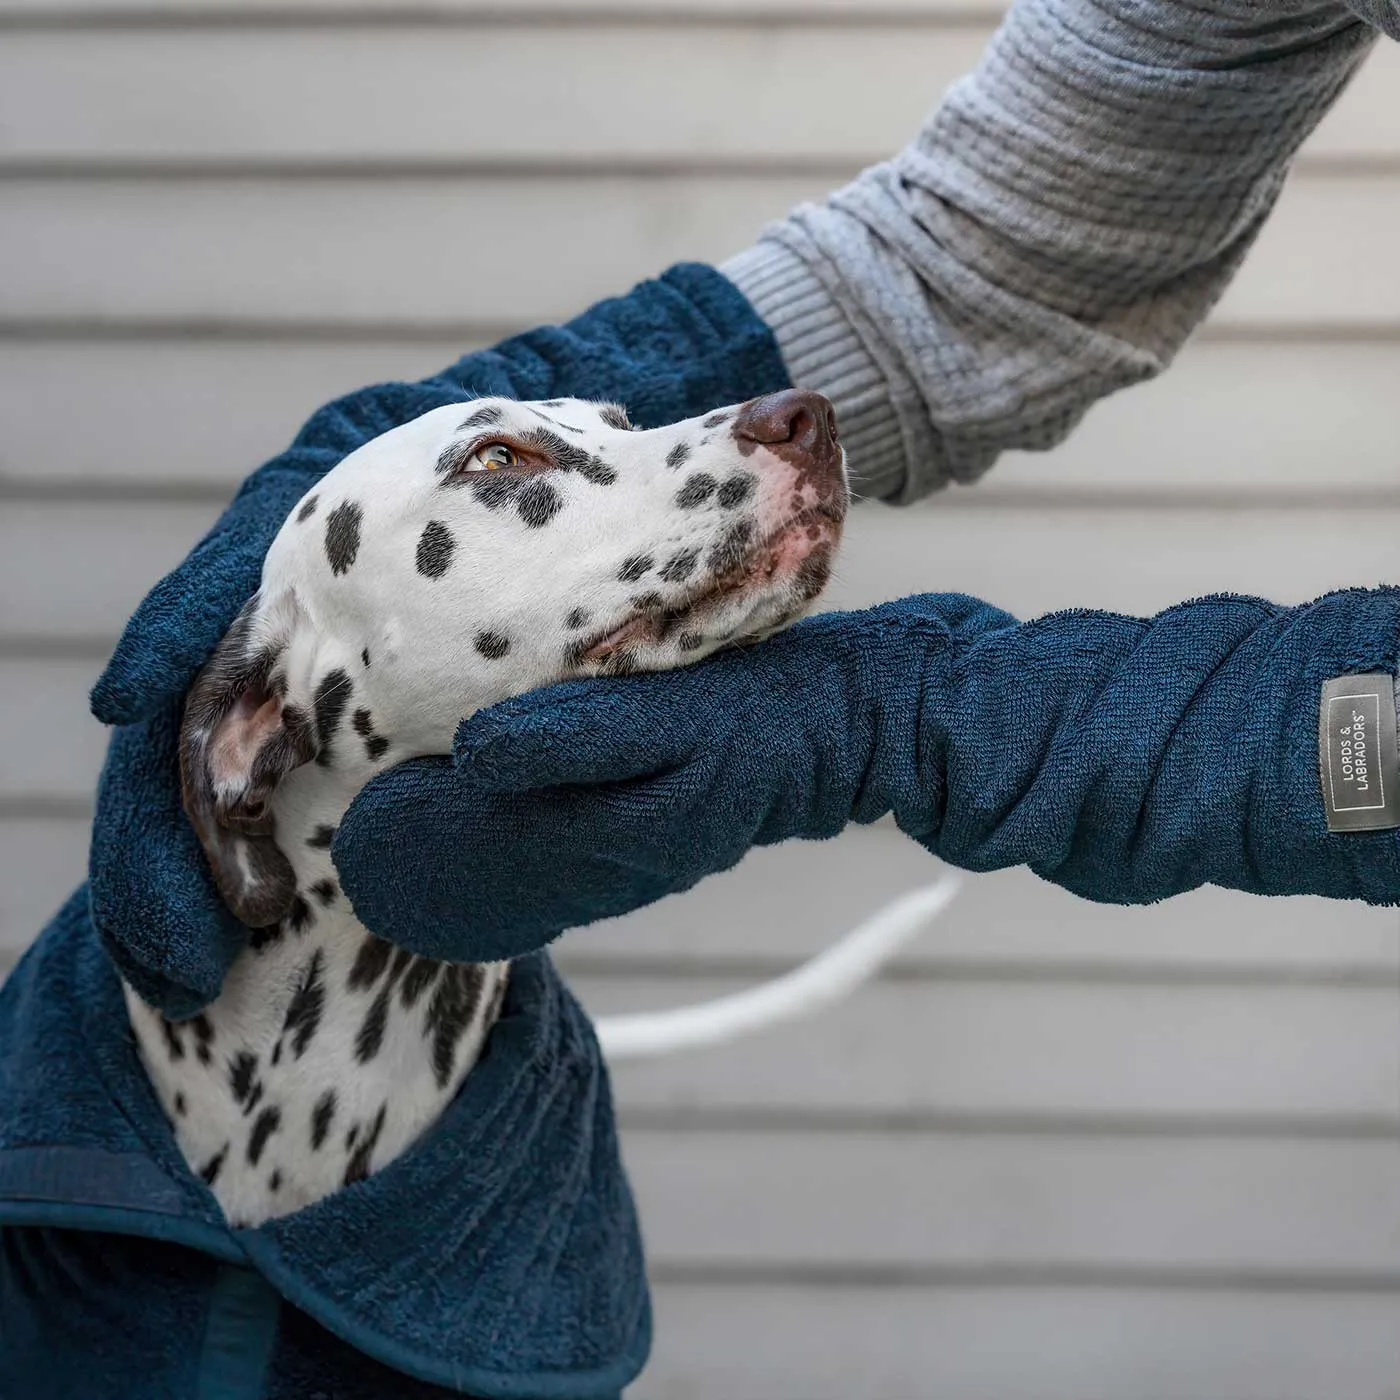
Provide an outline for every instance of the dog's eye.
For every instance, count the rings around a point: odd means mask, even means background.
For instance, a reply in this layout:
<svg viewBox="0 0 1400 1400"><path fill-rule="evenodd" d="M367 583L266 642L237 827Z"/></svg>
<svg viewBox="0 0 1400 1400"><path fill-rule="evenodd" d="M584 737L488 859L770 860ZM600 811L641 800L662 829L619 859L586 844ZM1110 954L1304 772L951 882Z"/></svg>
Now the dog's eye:
<svg viewBox="0 0 1400 1400"><path fill-rule="evenodd" d="M520 458L513 448L503 443L490 443L478 448L465 463L464 471L488 471L519 466Z"/></svg>

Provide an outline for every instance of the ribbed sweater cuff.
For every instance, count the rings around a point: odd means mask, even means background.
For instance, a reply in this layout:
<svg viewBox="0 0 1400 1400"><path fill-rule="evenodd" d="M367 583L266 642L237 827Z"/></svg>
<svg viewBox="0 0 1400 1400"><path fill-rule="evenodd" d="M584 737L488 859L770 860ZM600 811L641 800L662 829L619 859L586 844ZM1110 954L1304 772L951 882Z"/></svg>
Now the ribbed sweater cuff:
<svg viewBox="0 0 1400 1400"><path fill-rule="evenodd" d="M762 241L720 265L719 270L737 286L774 333L793 385L827 394L835 406L855 490L864 497L898 498L904 490L907 468L902 432L883 376L845 314L806 265L790 251L774 241Z"/></svg>

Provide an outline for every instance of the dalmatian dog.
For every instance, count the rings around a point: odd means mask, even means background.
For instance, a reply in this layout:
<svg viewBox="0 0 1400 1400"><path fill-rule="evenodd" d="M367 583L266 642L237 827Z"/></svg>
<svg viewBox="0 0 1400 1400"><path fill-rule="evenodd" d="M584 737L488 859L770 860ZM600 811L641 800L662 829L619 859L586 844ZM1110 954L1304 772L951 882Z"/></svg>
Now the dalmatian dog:
<svg viewBox="0 0 1400 1400"><path fill-rule="evenodd" d="M440 964L395 948L360 925L338 885L329 849L342 813L372 776L412 756L449 753L461 717L504 698L567 678L667 669L773 633L803 613L826 584L850 498L832 405L818 394L790 389L661 429L633 430L622 407L570 399L530 403L488 398L437 409L366 444L328 473L291 513L269 550L259 588L190 689L180 738L184 802L226 905L254 933L212 1006L188 1022L169 1022L125 989L139 1053L188 1163L211 1187L231 1224L249 1226L294 1211L390 1163L436 1120L480 1055L507 988L507 964Z"/></svg>

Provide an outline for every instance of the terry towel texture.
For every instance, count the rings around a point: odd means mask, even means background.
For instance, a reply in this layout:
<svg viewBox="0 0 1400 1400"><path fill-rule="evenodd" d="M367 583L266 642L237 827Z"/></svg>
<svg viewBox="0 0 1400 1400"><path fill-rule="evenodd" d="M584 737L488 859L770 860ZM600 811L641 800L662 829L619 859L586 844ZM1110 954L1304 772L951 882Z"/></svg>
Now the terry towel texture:
<svg viewBox="0 0 1400 1400"><path fill-rule="evenodd" d="M849 824L893 816L901 829L945 861L978 872L1022 865L1086 898L1125 905L1164 899L1207 883L1267 895L1309 894L1390 904L1400 901L1400 835L1395 831L1329 832L1319 774L1318 705L1326 680L1382 672L1392 686L1400 640L1400 588L1342 590L1296 608L1229 594L1199 599L1146 618L1072 609L1025 622L965 594L923 594L859 612L816 615L751 649L725 652L678 672L566 684L500 702L459 728L456 770L443 763L391 811L397 840L371 883L356 883L354 851L343 869L346 891L371 926L392 927L394 940L429 958L502 959L540 948L562 929L617 915L735 865L754 844L836 836ZM444 816L456 842L441 859L418 858Z"/></svg>
<svg viewBox="0 0 1400 1400"><path fill-rule="evenodd" d="M294 1214L253 1229L230 1230L208 1188L188 1171L135 1054L117 977L90 924L85 890L77 891L0 990L0 1396L10 1400L199 1400L211 1395L276 1400L423 1400L456 1392L491 1397L613 1397L641 1370L650 1342L649 1303L635 1211L618 1155L608 1078L587 1019L543 956L519 961L486 1052L439 1123L410 1151L371 1177Z"/></svg>

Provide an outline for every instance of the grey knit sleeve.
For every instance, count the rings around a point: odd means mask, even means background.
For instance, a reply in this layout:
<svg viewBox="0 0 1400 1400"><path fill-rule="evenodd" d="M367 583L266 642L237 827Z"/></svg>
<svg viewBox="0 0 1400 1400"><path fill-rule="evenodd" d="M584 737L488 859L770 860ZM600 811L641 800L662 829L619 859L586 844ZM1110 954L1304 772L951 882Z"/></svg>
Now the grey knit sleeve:
<svg viewBox="0 0 1400 1400"><path fill-rule="evenodd" d="M1062 440L1096 399L1159 373L1220 296L1275 203L1289 160L1365 58L1376 31L1342 3L1269 0L1018 0L974 72L953 86L911 145L818 204L802 205L722 268L773 328L794 382L826 392L836 401L854 474L865 493L907 502L949 482L974 480L1007 448L1045 449ZM1369 0L1365 13L1390 25L1396 7Z"/></svg>

